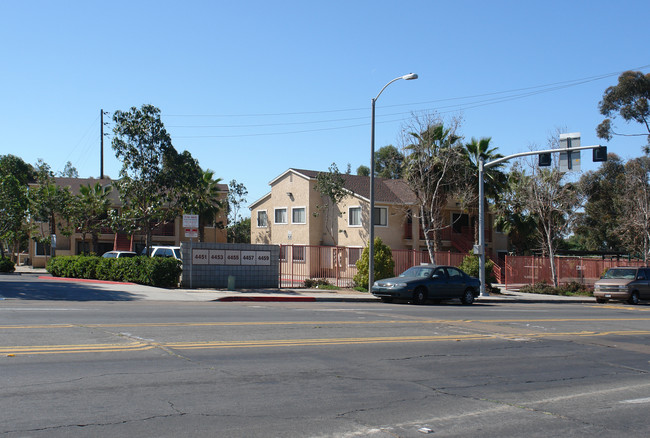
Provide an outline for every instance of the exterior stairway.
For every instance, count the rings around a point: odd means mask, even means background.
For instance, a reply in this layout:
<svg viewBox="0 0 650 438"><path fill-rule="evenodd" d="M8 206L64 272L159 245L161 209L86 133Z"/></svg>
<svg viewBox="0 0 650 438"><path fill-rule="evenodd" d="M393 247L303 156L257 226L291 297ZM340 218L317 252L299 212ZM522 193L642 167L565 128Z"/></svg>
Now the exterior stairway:
<svg viewBox="0 0 650 438"><path fill-rule="evenodd" d="M114 246L113 251L133 251L133 242L131 236L127 235L128 234L121 232L115 233Z"/></svg>

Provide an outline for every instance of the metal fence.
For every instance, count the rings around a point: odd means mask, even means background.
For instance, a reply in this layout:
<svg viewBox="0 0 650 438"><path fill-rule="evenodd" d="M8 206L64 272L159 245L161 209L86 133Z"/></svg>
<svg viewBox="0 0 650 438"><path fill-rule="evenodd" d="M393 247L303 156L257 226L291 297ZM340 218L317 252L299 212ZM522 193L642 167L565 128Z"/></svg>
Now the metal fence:
<svg viewBox="0 0 650 438"><path fill-rule="evenodd" d="M356 263L361 257L363 247L280 245L280 287L288 288L303 287L306 279L322 279L339 287L352 287L357 270ZM494 272L498 282L505 283L506 289L515 289L524 285L542 282L553 284L549 258L532 256L505 256L505 263L501 266L495 263ZM614 259L601 259L581 257L556 257L554 262L560 285L575 282L591 287L610 266L643 266L644 262L640 260ZM395 264L394 273L395 277L412 266L431 262L427 251L405 250L393 250L392 254ZM457 266L461 264L466 254L457 252L438 252L434 255L436 264Z"/></svg>
<svg viewBox="0 0 650 438"><path fill-rule="evenodd" d="M556 257L554 261L559 284L564 284L575 282L591 287L608 268L616 266L642 266L646 264L641 260L584 258L578 257ZM525 285L543 282L553 285L550 261L548 257L522 256L505 256L505 283L506 289L515 289Z"/></svg>
<svg viewBox="0 0 650 438"><path fill-rule="evenodd" d="M306 279L323 279L339 287L352 287L354 283L354 277L357 273L356 263L361 257L363 248L359 247L280 245L280 287L286 288L303 287ZM412 266L430 262L428 251L404 250L393 250L392 255L395 263L394 272L395 277ZM435 263L440 264L459 266L466 254L447 252L435 252Z"/></svg>

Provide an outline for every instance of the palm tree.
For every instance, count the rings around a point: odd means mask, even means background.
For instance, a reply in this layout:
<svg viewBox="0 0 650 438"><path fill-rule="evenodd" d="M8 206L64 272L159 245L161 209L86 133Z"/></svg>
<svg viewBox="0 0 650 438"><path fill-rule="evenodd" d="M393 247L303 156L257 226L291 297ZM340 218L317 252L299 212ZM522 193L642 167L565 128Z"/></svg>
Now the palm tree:
<svg viewBox="0 0 650 438"><path fill-rule="evenodd" d="M474 233L475 243L478 243L478 211L479 207L478 202L478 174L479 162L481 157L485 163L504 157L500 154L496 153L497 147L490 148L491 137L484 137L479 140L475 138L471 138L470 142L463 145L462 151L465 158L468 169L468 185L471 199L470 206L474 220ZM505 164L501 163L484 170L484 183L486 208L489 201L495 202L499 199L499 195L505 186L507 181L507 176L501 170Z"/></svg>
<svg viewBox="0 0 650 438"><path fill-rule="evenodd" d="M205 242L205 226L212 226L223 227L224 224L216 221L216 216L224 207L223 191L218 187L222 180L221 178L214 179L214 171L208 169L203 171L199 182L199 186L189 195L190 199L187 205L190 210L199 215L199 241Z"/></svg>
<svg viewBox="0 0 650 438"><path fill-rule="evenodd" d="M459 167L462 157L459 151L460 147L460 137L455 134L455 126L446 129L441 122L425 122L426 126L419 125L420 121L416 120L414 129L409 133L409 144L405 145L404 177L408 185L416 196L419 210L419 217L424 233L426 245L432 262L434 262L435 252L439 251L441 239L441 230L446 227L442 212L450 195L454 194L458 186Z"/></svg>
<svg viewBox="0 0 650 438"><path fill-rule="evenodd" d="M96 255L98 252L98 237L102 228L106 223L111 205L109 194L112 190L112 186L103 186L98 181L94 186L88 185L79 187L78 203L76 209L76 221L82 235L82 239L85 253L85 238L87 233L91 233L93 251Z"/></svg>

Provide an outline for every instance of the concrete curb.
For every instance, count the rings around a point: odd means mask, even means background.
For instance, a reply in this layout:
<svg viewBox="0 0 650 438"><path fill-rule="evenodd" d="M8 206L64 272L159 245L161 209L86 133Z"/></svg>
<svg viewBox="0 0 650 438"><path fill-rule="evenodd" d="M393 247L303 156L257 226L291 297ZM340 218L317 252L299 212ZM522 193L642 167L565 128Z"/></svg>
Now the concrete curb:
<svg viewBox="0 0 650 438"><path fill-rule="evenodd" d="M138 300L170 301L236 302L355 302L378 303L380 299L367 293L352 291L343 291L312 289L283 289L230 291L222 290L192 289L168 289L123 282L116 282L99 280L53 277L44 269L29 269L23 268L12 273L2 275L38 275L38 279L49 281L74 282L90 284L109 290L121 290L127 293L134 294ZM571 297L522 293L514 291L506 291L501 287L502 294L476 297L475 304L516 303L520 304L559 303L594 304L596 300L592 297L579 296Z"/></svg>

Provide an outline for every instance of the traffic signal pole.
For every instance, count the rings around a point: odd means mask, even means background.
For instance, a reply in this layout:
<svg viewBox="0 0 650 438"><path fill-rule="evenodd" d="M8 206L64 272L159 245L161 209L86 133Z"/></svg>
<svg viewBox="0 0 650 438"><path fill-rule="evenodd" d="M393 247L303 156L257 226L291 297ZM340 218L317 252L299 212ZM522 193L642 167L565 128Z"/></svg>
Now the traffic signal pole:
<svg viewBox="0 0 650 438"><path fill-rule="evenodd" d="M583 150L603 148L599 145L585 146L570 148L565 148L537 151L519 153L503 157L486 163L483 157L479 157L478 169L479 191L479 233L478 238L479 242L478 247L474 249L475 254L479 255L479 269L480 291L480 296L489 296L489 292L486 291L485 252L485 227L484 174L485 170L512 159L526 156L557 153L564 152L570 152Z"/></svg>

